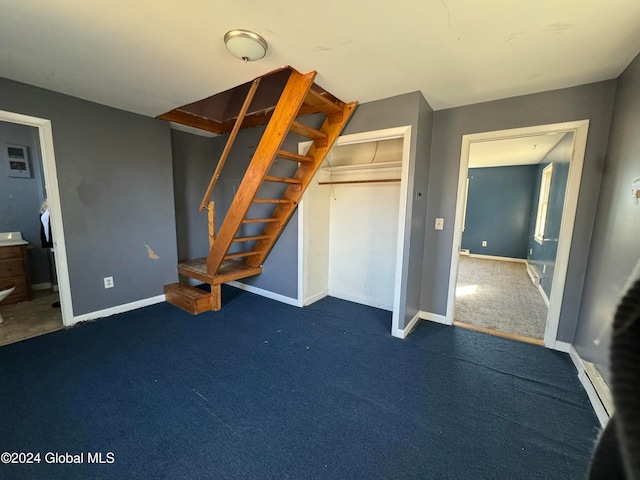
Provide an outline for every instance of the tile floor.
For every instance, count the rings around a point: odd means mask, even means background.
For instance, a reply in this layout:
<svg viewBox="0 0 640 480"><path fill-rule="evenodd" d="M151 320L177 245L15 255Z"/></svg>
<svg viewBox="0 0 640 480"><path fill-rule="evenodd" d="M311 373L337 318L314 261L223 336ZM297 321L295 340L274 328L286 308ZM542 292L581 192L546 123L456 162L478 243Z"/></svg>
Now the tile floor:
<svg viewBox="0 0 640 480"><path fill-rule="evenodd" d="M31 301L7 305L0 305L0 314L4 319L4 323L0 324L0 346L2 346L51 332L63 328L60 308L55 308L51 305L58 300L58 293L51 290L33 291L33 297Z"/></svg>

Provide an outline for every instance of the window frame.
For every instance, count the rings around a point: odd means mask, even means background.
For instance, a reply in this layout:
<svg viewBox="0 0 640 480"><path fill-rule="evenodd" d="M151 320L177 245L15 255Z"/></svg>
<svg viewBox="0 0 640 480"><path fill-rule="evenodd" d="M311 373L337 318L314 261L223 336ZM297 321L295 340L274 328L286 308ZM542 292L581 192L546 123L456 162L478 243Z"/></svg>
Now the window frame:
<svg viewBox="0 0 640 480"><path fill-rule="evenodd" d="M548 212L548 208L553 172L553 163L551 163L543 169L540 184L540 189L534 233L534 239L538 244L542 245L544 240L544 235L546 227L546 223Z"/></svg>

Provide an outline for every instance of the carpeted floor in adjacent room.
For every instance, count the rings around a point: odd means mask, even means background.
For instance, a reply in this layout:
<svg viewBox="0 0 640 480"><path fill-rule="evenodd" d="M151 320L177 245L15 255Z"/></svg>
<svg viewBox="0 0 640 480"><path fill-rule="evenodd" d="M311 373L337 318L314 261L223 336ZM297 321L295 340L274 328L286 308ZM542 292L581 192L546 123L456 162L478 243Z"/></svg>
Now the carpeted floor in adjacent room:
<svg viewBox="0 0 640 480"><path fill-rule="evenodd" d="M328 297L303 310L227 287L223 289L223 310L192 316L164 303L77 326L0 348L0 452L40 452L42 462L28 465L0 465L0 478L76 479L187 479L208 478L241 479L583 479L599 428L598 423L568 355L539 347L449 326L422 321L405 341L390 336L391 313ZM46 453L84 453L83 464L45 464ZM104 460L111 451L115 462L89 465L87 453L101 453Z"/></svg>
<svg viewBox="0 0 640 480"><path fill-rule="evenodd" d="M537 339L544 338L548 310L540 293L528 276L525 263L502 261L470 257L461 255L460 259L456 293L455 314L455 321L477 326Z"/></svg>

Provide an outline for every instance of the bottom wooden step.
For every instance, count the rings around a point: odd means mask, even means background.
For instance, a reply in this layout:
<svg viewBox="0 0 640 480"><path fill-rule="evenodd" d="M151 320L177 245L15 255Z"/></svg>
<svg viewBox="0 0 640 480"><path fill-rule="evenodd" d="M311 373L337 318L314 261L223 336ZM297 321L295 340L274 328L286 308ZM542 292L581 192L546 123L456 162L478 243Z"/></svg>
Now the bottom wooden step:
<svg viewBox="0 0 640 480"><path fill-rule="evenodd" d="M192 314L197 314L214 309L214 295L208 292L186 284L180 283L174 283L163 286L167 302L172 304Z"/></svg>

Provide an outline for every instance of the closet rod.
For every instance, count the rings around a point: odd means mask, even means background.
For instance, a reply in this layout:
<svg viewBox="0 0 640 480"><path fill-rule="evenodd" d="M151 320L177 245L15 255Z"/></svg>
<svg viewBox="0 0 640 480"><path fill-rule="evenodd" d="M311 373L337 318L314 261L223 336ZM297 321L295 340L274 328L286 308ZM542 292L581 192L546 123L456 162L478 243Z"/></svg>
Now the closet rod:
<svg viewBox="0 0 640 480"><path fill-rule="evenodd" d="M351 184L372 183L395 182L399 182L402 180L399 178L395 179L382 179L362 180L340 181L318 182L319 185L324 185L345 184Z"/></svg>

